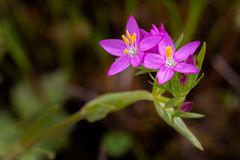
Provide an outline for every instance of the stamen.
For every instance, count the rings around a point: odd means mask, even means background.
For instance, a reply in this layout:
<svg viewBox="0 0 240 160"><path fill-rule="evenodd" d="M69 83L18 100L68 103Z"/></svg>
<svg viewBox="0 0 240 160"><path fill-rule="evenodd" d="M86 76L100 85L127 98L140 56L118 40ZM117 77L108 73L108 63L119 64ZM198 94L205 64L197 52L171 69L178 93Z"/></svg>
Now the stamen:
<svg viewBox="0 0 240 160"><path fill-rule="evenodd" d="M129 30L126 30L126 34L129 40L131 40L132 37L128 31Z"/></svg>
<svg viewBox="0 0 240 160"><path fill-rule="evenodd" d="M124 54L128 54L128 49L126 49L122 52L124 52Z"/></svg>
<svg viewBox="0 0 240 160"><path fill-rule="evenodd" d="M166 49L166 55L167 59L171 59L172 57L172 47L171 46L167 46Z"/></svg>
<svg viewBox="0 0 240 160"><path fill-rule="evenodd" d="M129 30L126 30L126 34L121 36L123 37L122 38L125 44L127 45L125 50L122 52L125 54L127 54L131 56L134 56L138 51L136 44L135 45L136 39L136 35L137 37L136 33L132 33L134 34L132 35L127 31Z"/></svg>
<svg viewBox="0 0 240 160"><path fill-rule="evenodd" d="M122 38L126 45L129 45L130 43L128 38L124 35L122 35Z"/></svg>
<svg viewBox="0 0 240 160"><path fill-rule="evenodd" d="M134 33L131 40L131 43L134 43L136 40L136 33Z"/></svg>

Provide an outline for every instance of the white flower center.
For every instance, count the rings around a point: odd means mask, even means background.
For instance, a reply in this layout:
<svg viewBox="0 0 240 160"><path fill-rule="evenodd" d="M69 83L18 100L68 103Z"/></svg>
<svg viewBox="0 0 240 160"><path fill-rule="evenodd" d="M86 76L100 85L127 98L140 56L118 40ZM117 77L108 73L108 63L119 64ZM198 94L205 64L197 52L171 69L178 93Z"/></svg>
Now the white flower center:
<svg viewBox="0 0 240 160"><path fill-rule="evenodd" d="M131 56L131 57L135 55L138 51L137 47L133 46L129 46L127 49L127 54Z"/></svg>
<svg viewBox="0 0 240 160"><path fill-rule="evenodd" d="M169 58L171 59L167 59L166 62L166 66L170 67L174 67L176 63L175 62L173 58Z"/></svg>
<svg viewBox="0 0 240 160"><path fill-rule="evenodd" d="M137 53L138 53L138 48L136 42L136 35L137 37L136 33L133 33L133 35L129 35L131 34L127 31L129 30L126 30L126 36L124 35L122 35L122 38L125 43L127 47L126 48L123 52L125 53L123 54L127 54L132 57Z"/></svg>
<svg viewBox="0 0 240 160"><path fill-rule="evenodd" d="M173 58L172 47L171 46L167 46L166 49L166 61L165 65L168 67L173 67L177 64L176 63Z"/></svg>

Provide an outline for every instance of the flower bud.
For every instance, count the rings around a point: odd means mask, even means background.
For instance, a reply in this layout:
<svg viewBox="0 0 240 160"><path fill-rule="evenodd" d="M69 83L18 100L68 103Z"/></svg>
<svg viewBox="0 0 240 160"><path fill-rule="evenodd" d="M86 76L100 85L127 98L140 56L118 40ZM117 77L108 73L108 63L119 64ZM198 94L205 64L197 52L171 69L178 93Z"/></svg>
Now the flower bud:
<svg viewBox="0 0 240 160"><path fill-rule="evenodd" d="M184 102L180 108L180 111L183 112L188 112L192 109L193 105L193 102L187 101L188 102Z"/></svg>

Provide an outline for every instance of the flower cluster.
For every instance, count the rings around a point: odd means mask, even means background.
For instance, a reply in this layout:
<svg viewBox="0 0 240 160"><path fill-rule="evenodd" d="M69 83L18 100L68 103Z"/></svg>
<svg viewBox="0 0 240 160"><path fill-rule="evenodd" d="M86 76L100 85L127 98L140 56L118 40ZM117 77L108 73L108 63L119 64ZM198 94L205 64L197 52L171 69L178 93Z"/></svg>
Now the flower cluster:
<svg viewBox="0 0 240 160"><path fill-rule="evenodd" d="M100 41L100 45L110 54L117 57L115 62L111 66L108 72L108 75L111 76L120 72L124 70L130 66L136 67L143 66L148 69L152 69L157 70L157 78L158 84L163 84L170 80L173 76L175 71L183 74L182 84L186 78L185 74L196 74L199 72L194 62L193 55L196 50L200 44L200 42L196 41L188 43L179 49L175 51L175 47L172 39L164 28L163 24L160 25L159 28L152 24L152 29L148 32L140 28L139 27L134 17L130 16L127 22L126 29L126 33L122 36L122 40L118 39L108 39Z"/></svg>

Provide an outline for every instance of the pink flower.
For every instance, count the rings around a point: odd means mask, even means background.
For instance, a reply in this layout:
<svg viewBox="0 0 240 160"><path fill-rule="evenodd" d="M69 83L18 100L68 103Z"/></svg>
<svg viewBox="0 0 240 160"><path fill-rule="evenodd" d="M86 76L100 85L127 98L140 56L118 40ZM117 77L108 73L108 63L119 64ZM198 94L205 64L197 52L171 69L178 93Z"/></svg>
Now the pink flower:
<svg viewBox="0 0 240 160"><path fill-rule="evenodd" d="M198 70L195 65L189 64L185 62L187 58L191 55L193 55L196 50L200 44L200 42L198 41L191 42L185 45L181 48L179 50L175 51L175 49L173 41L164 28L162 24L159 29L154 28L149 32L156 35L159 31L159 34L163 36L163 39L159 42L158 47L158 53L147 53L144 59L143 66L150 69L156 69L158 70L157 74L158 84L162 84L168 81L173 77L175 71L176 72L187 74L194 74L198 73Z"/></svg>
<svg viewBox="0 0 240 160"><path fill-rule="evenodd" d="M140 29L134 17L130 16L127 23L126 27L126 31L125 35L122 35L122 40L118 39L111 39L101 40L99 43L108 53L112 55L117 57L116 61L112 64L108 72L109 77L110 76L116 74L124 70L130 66L131 65L135 67L139 66L142 63L145 52L146 51L152 48L157 45L160 40L161 40L162 36L156 35L158 36L151 36L147 34L144 30Z"/></svg>

